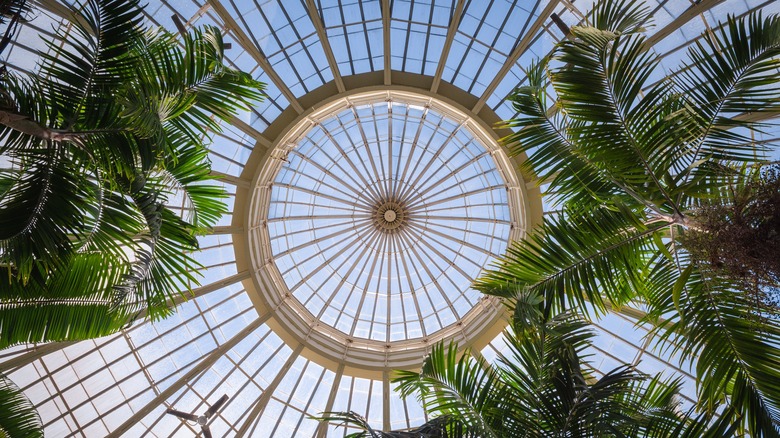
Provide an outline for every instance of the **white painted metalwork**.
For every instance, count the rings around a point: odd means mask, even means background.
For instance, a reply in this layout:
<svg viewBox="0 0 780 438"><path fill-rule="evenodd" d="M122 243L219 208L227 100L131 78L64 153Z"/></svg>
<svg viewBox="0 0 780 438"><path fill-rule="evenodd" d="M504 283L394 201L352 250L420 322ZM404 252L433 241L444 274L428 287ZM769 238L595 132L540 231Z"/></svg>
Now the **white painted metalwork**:
<svg viewBox="0 0 780 438"><path fill-rule="evenodd" d="M353 337L389 342L424 337L460 320L475 305L479 297L469 286L483 268L505 251L510 235L510 224L522 218L511 217L505 181L501 173L491 155L504 153L494 144L489 148L469 129L466 117L451 118L452 110L431 99L384 92L347 98L309 116L304 122L309 127L279 151L287 158L267 165L279 167L273 181L267 211L269 239L275 263L288 291L317 319Z"/></svg>
<svg viewBox="0 0 780 438"><path fill-rule="evenodd" d="M143 321L114 336L80 343L20 346L0 352L0 369L12 378L38 406L48 436L106 436L127 426L126 437L194 436L199 430L164 413L169 405L195 412L225 393L231 398L210 426L215 436L235 436L241 429L251 436L304 437L344 436L345 430L319 424L308 417L326 410L352 410L366 416L374 427L410 428L426 421L424 410L413 399L401 400L387 379L392 368L417 366L429 344L443 338L474 345L490 361L504 348L501 335L494 339L500 304L445 285L473 275L506 244L501 208L520 218L533 217L536 183L516 175L514 162L492 148L503 131L493 130L493 122L517 116L507 96L526 81L525 68L532 59L545 55L562 35L546 16L551 10L570 27L579 23L592 0L551 2L544 0L374 0L352 1L322 0L148 0L147 22L176 31L170 16L177 15L186 28L207 24L219 26L232 46L225 60L267 84L267 98L222 127L209 152L214 171L229 193L230 213L215 227L216 235L200 237L204 279L193 295L179 300L176 316L158 323ZM766 14L780 12L780 2L769 0L645 0L655 17L648 33L663 65L652 80L663 80L696 37L730 13L739 16L760 8ZM645 327L635 327L636 315L614 314L597 321L593 365L597 374L627 361L648 374L671 369L684 378L684 400L696 398L690 363L681 367L669 353L649 350ZM11 71L36 71L37 54L67 11L59 0L38 0L43 8L4 52ZM329 275L358 301L353 308L314 280ZM412 128L431 129L450 141L451 148L428 142ZM427 152L428 160L402 160L401 146ZM281 259L322 265L299 273L300 267L276 268ZM413 295L417 296L394 313L391 296ZM774 126L755 141L777 143L780 131ZM468 153L470 141L457 139L467 133L487 151ZM517 219L508 238L519 238L527 224ZM434 112L451 121L451 126L432 121ZM272 204L282 213L269 218ZM311 138L307 151L300 140ZM332 324L320 319L333 314ZM362 272L362 281L349 281Z"/></svg>

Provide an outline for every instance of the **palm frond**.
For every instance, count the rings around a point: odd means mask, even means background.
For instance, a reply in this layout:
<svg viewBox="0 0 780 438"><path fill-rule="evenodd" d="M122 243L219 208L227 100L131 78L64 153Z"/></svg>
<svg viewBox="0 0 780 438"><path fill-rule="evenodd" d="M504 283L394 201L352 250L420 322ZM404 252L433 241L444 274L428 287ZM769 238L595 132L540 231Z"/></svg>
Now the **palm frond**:
<svg viewBox="0 0 780 438"><path fill-rule="evenodd" d="M642 92L648 79L658 67L658 56L644 50L644 38L640 36L624 36L608 31L585 27L572 29L577 39L559 43L556 49L554 59L561 62L562 66L551 70L550 79L567 118L571 119L567 134L578 152L605 172L613 182L644 205L664 205L671 211L680 211L677 201L665 183L664 176L670 159L681 145L668 141L648 141L645 134L650 121L654 121L656 126L665 119L657 117L655 112L670 113L665 107L674 104L674 100L658 99L665 89L657 90L643 97ZM674 122L661 123L668 126Z"/></svg>
<svg viewBox="0 0 780 438"><path fill-rule="evenodd" d="M542 226L528 235L526 239L512 245L505 256L498 259L495 269L485 272L474 284L475 289L487 294L511 298L522 290L529 289L544 297L547 308L552 309L552 314L569 307L578 309L585 314L592 312L591 305L598 311L606 310L608 304L604 297L616 305L622 305L635 296L637 290L643 288L640 274L654 250L652 237L663 228L663 223L645 226L636 218L629 218L628 213L600 210L586 216L569 217L564 214L546 216Z"/></svg>
<svg viewBox="0 0 780 438"><path fill-rule="evenodd" d="M345 438L387 438L384 432L374 430L366 419L362 416L353 412L323 412L317 417L312 417L313 419L331 423L335 423L346 428L349 425L353 426L361 430L360 431L345 435Z"/></svg>
<svg viewBox="0 0 780 438"><path fill-rule="evenodd" d="M650 18L650 10L644 3L634 0L620 0L618 1L605 1L597 2L595 6L587 16L587 20L592 27L602 30L606 30L623 34L631 34L640 32L645 30L641 27L647 25Z"/></svg>
<svg viewBox="0 0 780 438"><path fill-rule="evenodd" d="M372 428L367 420L360 415L353 412L323 412L317 417L310 417L315 420L333 423L344 426L351 425L362 431L353 433L345 435L346 437L357 438L472 438L478 437L464 432L460 424L452 421L451 417L443 416L437 417L418 427L402 431L378 431Z"/></svg>
<svg viewBox="0 0 780 438"><path fill-rule="evenodd" d="M687 264L686 254L679 252L678 257L683 265L691 267L679 271L674 262L666 258L659 260L650 277L647 297L651 310L648 314L647 321L662 321L656 328L662 347L680 353L682 360L695 360L700 408L711 414L728 398L734 422L740 415L744 429L758 436L776 436L780 431L780 323L776 314L762 314L748 295L726 280L705 275L694 266Z"/></svg>
<svg viewBox="0 0 780 438"><path fill-rule="evenodd" d="M13 290L35 280L26 299L20 291L1 305L8 322L1 329L10 340L15 327L20 333L15 342L108 334L143 309L153 320L170 314L174 297L196 285L201 267L192 254L199 248L196 235L206 233L226 211L224 190L212 181L206 145L220 124L262 97L263 84L224 64L222 35L216 27L197 29L182 37L183 47L166 31L149 32L142 30L143 13L137 1L87 0L73 7L72 26L61 26L43 54L39 74L26 76L3 75L0 108L0 153L10 158L16 169L0 176L0 263ZM67 271L98 250L109 264L95 272L73 269L95 284L78 284L83 296L55 284L64 278L78 286ZM42 327L24 326L21 317L33 322L35 311L41 312ZM64 294L62 299L48 296L48 292ZM81 322L69 322L70 318L83 317Z"/></svg>
<svg viewBox="0 0 780 438"><path fill-rule="evenodd" d="M60 92L60 97L50 102L58 113L64 116L64 128L78 120L88 126L108 125L95 122L105 116L101 110L107 102L104 89L117 89L133 73L132 69L135 62L133 49L139 39L140 26L143 17L137 0L86 0L83 4L74 9L71 29L72 35L65 34L66 29L58 29L57 42L47 42L50 51L40 53L44 61L40 67L40 80L50 89ZM86 107L92 110L87 114Z"/></svg>
<svg viewBox="0 0 780 438"><path fill-rule="evenodd" d="M558 112L549 113L547 109L551 100L546 87L545 71L547 59L528 67L529 84L515 90L509 98L515 108L522 116L505 122L505 127L519 129L515 133L502 139L502 143L508 146L511 154L516 155L533 152L520 164L524 171L536 176L540 182L550 182L552 203L564 199L571 202L573 197L585 208L608 202L620 193L619 188L614 185L605 171L579 152L567 133L569 121Z"/></svg>
<svg viewBox="0 0 780 438"><path fill-rule="evenodd" d="M210 131L220 132L219 124L211 115L227 121L240 110L248 110L250 103L261 100L264 84L253 79L247 74L224 66L222 62L224 46L221 33L217 28L207 26L202 29L195 29L181 37L184 49L172 43L175 36L162 30L148 36L148 43L141 54L142 62L137 65L139 70L138 81L123 90L127 104L122 116L127 122L135 125L140 133L150 136L164 127L168 134L178 132L196 143ZM159 115L156 119L147 119L149 114Z"/></svg>
<svg viewBox="0 0 780 438"><path fill-rule="evenodd" d="M398 371L392 381L399 384L398 390L402 397L407 397L416 392L425 409L432 414L452 416L471 434L484 437L502 437L502 418L499 414L502 410L497 406L507 402L508 394L497 373L482 360L476 359L467 354L459 357L457 346L453 344L447 346L442 343L433 346L419 373L408 371Z"/></svg>
<svg viewBox="0 0 780 438"><path fill-rule="evenodd" d="M5 281L27 283L35 267L45 266L49 269L61 267L62 263L74 249L71 237L83 235L87 230L82 219L86 214L85 208L95 201L94 187L85 176L71 171L72 167L78 167L83 164L64 155L50 144L35 150L26 150L21 164L24 168L17 172L12 186L6 191L0 203L0 258L9 271Z"/></svg>
<svg viewBox="0 0 780 438"><path fill-rule="evenodd" d="M186 141L186 138L179 138L173 146L177 155L164 158L160 177L161 185L170 191L169 197L173 199L182 199L179 205L183 209L182 218L185 222L190 223L200 231L204 230L215 225L221 216L227 212L227 207L221 200L227 197L225 190L221 186L214 184L207 184L215 179L210 173L210 166L203 163L209 163L207 150L203 148Z"/></svg>
<svg viewBox="0 0 780 438"><path fill-rule="evenodd" d="M693 174L700 160L750 161L755 159L756 145L745 135L737 133L734 128L741 127L746 128L761 127L754 122L737 117L746 113L760 114L777 112L780 108L780 101L776 98L780 93L780 73L776 68L780 51L780 17L774 16L763 18L759 12L739 21L729 16L727 25L712 33L708 33L689 50L690 61L681 67L677 76L680 90L688 98L690 115L697 122L691 130L694 137L689 147L691 151L686 161L689 166L686 174Z"/></svg>
<svg viewBox="0 0 780 438"><path fill-rule="evenodd" d="M119 282L127 269L126 265L104 254L92 253L82 253L71 257L68 264L40 282L31 283L24 286L17 283L1 289L0 298L0 348L21 343L29 343L88 339L110 334L123 327L128 321L129 316L139 308L113 306L113 285Z"/></svg>
<svg viewBox="0 0 780 438"><path fill-rule="evenodd" d="M43 428L40 417L31 402L17 386L6 376L0 373L0 432L3 436L25 438L44 438Z"/></svg>

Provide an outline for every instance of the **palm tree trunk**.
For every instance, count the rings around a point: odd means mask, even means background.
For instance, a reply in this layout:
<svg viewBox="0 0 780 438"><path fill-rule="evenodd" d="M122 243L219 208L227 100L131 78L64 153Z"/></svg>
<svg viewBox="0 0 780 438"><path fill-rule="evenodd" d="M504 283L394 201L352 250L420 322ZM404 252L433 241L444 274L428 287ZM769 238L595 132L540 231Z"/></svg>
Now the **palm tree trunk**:
<svg viewBox="0 0 780 438"><path fill-rule="evenodd" d="M32 136L41 140L49 140L57 142L68 142L83 146L85 140L89 135L105 133L116 133L126 131L122 129L99 129L79 131L74 131L67 129L56 129L48 128L27 116L10 111L0 109L0 125L4 125L19 132Z"/></svg>
<svg viewBox="0 0 780 438"><path fill-rule="evenodd" d="M74 132L63 130L53 129L45 127L36 121L32 120L27 116L4 110L0 110L0 124L4 125L14 130L37 138L43 140L49 140L61 142L66 141L80 143L86 133L82 132Z"/></svg>
<svg viewBox="0 0 780 438"><path fill-rule="evenodd" d="M648 225L659 222L667 222L671 225L679 225L684 227L688 229L692 229L698 231L704 231L703 227L697 221L692 219L688 216L682 214L666 215L660 214L656 214L653 218L645 223L645 225Z"/></svg>

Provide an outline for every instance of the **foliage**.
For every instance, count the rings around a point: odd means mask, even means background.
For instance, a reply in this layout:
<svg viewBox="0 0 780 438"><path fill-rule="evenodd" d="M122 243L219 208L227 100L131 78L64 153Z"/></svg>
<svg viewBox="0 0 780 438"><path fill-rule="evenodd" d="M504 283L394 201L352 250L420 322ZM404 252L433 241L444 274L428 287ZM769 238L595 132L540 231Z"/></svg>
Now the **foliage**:
<svg viewBox="0 0 780 438"><path fill-rule="evenodd" d="M40 417L34 407L21 390L4 375L0 373L0 437L23 438L43 438L44 436Z"/></svg>
<svg viewBox="0 0 780 438"><path fill-rule="evenodd" d="M113 333L142 312L154 319L169 315L174 297L196 284L199 264L190 254L198 248L196 236L209 230L226 210L223 189L212 181L206 147L213 132L220 132L220 123L261 97L262 84L223 64L223 41L219 29L208 26L180 36L163 31L142 28L143 13L136 0L88 0L74 7L70 26L61 26L41 57L37 75L7 74L0 79L0 152L5 164L0 180L0 348L16 343L82 339Z"/></svg>
<svg viewBox="0 0 780 438"><path fill-rule="evenodd" d="M19 24L27 21L32 9L26 0L0 0L0 28L5 27L0 38L0 54L2 54L6 47L15 36L19 29ZM0 67L1 70L5 67Z"/></svg>
<svg viewBox="0 0 780 438"><path fill-rule="evenodd" d="M362 428L365 432L353 434L356 437L432 436L443 437L598 437L606 436L680 437L721 436L732 432L726 423L717 422L711 426L706 416L693 417L680 413L676 397L680 383L642 375L626 364L598 377L591 373L585 354L594 335L580 316L572 312L565 312L548 318L544 316L541 297L526 294L518 301L513 330L505 333L508 354L499 356L494 365L467 352L460 356L455 345L436 344L425 359L420 372L398 371L395 380L402 397L417 396L428 414L436 417L427 425L436 424L438 431L425 435L418 432L376 432L353 414L327 414L321 419L344 421Z"/></svg>
<svg viewBox="0 0 780 438"><path fill-rule="evenodd" d="M340 424L344 426L348 424L357 427L360 431L352 433L346 435L345 438L451 438L463 436L463 428L449 417L443 416L437 417L419 427L406 431L385 431L375 430L365 418L353 412L325 412L319 417L314 417L315 420Z"/></svg>
<svg viewBox="0 0 780 438"><path fill-rule="evenodd" d="M778 291L780 287L780 165L774 164L755 168L724 189L717 203L705 202L692 213L700 228L690 230L679 238L680 243L687 250L698 267L710 277L726 277L738 282L742 290L752 292L757 307L766 306L776 308L780 305Z"/></svg>
<svg viewBox="0 0 780 438"><path fill-rule="evenodd" d="M629 304L648 310L643 322L653 323L657 349L678 354L679 361L695 363L700 411L706 416L722 410L723 422L739 422L740 432L758 436L778 436L780 420L780 318L777 309L758 304L742 279L713 271L711 262L694 257L684 244L689 235L719 237L709 230L729 228L725 222L706 223L707 210L724 212L717 221L726 221L735 205L755 206L776 211L776 193L754 184L749 201L727 194L761 163L766 147L751 141L750 130L762 129L758 121L780 110L780 73L777 68L780 51L780 18L754 14L739 20L730 17L722 27L707 33L688 50L688 61L661 81L653 82L660 68L658 55L649 50L643 33L649 11L634 0L604 1L589 15L590 25L572 27L572 39L558 43L552 53L530 68L528 85L517 89L512 99L521 116L506 125L519 129L505 141L514 154L528 153L523 167L549 185L549 195L560 211L546 216L542 226L511 247L504 257L474 285L480 291L515 301L520 293L543 296L546 314L556 314L569 308L596 315ZM729 262L742 267L751 260Z"/></svg>

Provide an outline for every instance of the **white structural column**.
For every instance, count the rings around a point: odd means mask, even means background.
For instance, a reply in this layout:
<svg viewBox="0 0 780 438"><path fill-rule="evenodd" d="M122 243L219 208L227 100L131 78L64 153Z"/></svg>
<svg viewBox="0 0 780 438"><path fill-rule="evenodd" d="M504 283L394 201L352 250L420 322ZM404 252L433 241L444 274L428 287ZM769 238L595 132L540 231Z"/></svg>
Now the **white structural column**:
<svg viewBox="0 0 780 438"><path fill-rule="evenodd" d="M538 33L560 2L559 0L551 0L541 12L539 16L533 24L527 31L524 37L513 50L499 71L487 87L478 101L472 109L473 113L479 113L489 97L490 97L512 67L528 48Z"/></svg>
<svg viewBox="0 0 780 438"><path fill-rule="evenodd" d="M303 349L303 344L299 344L291 354L281 369L279 369L274 379L263 391L263 392L254 405L251 411L236 434L236 438L241 438L247 435L251 427L262 413L267 405L279 384L284 378L292 365L298 357Z"/></svg>
<svg viewBox="0 0 780 438"><path fill-rule="evenodd" d="M170 386L164 390L150 402L136 412L123 423L109 434L106 438L118 438L140 421L157 407L161 405L170 397L183 387L190 381L214 364L217 360L223 356L247 336L264 324L270 317L272 313L269 312L255 320L248 325L229 340L214 350L200 362L189 371Z"/></svg>
<svg viewBox="0 0 780 438"><path fill-rule="evenodd" d="M458 0L454 10L452 16L440 58L431 88L431 93L436 93L440 84L443 73L448 56L464 9L465 0Z"/></svg>
<svg viewBox="0 0 780 438"><path fill-rule="evenodd" d="M323 412L328 412L332 411L336 396L338 392L340 382L342 378L345 367L343 362L338 365L331 390ZM324 422L319 423L315 436L318 438L326 438L327 434L328 423Z"/></svg>
<svg viewBox="0 0 780 438"><path fill-rule="evenodd" d="M326 30L322 18L319 14L316 6L313 0L306 0L306 4L309 17L311 20L316 31L331 70L339 93L344 92L345 88L332 48L329 43Z"/></svg>
<svg viewBox="0 0 780 438"><path fill-rule="evenodd" d="M390 24L391 19L390 0L381 0L381 9L383 29L384 59L384 85L391 85L391 46L390 39L391 35Z"/></svg>
<svg viewBox="0 0 780 438"><path fill-rule="evenodd" d="M383 374L382 390L383 394L382 401L383 399L383 430L389 431L391 427L390 408L390 375L389 371L384 371Z"/></svg>
<svg viewBox="0 0 780 438"><path fill-rule="evenodd" d="M271 80L279 89L295 110L299 113L303 113L303 108L293 93L278 74L273 68L265 56L248 35L245 34L238 24L224 7L219 0L209 0L209 2L216 13L223 21L226 27L230 29L236 39L240 42L242 46L255 60L258 64L268 75Z"/></svg>

